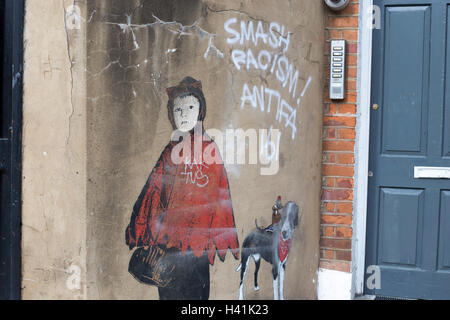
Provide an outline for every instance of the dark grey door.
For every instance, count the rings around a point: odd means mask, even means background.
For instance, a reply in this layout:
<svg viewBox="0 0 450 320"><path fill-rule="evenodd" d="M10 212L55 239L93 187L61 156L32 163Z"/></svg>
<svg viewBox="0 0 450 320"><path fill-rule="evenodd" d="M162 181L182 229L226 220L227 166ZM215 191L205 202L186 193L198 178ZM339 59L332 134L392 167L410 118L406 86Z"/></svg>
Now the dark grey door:
<svg viewBox="0 0 450 320"><path fill-rule="evenodd" d="M450 0L375 0L374 4L381 8L381 28L373 31L372 100L373 106L371 111L368 215L366 257L366 267L373 265L379 266L381 271L381 288L371 290L366 287L366 293L386 296L431 299L450 299L450 179L428 178L431 172L423 171L425 178L416 178L414 172L416 167L433 167L432 173L445 174L445 169L436 169L450 166Z"/></svg>
<svg viewBox="0 0 450 320"><path fill-rule="evenodd" d="M1 81L0 90L1 94L0 117L0 300L7 299L20 299L21 265L21 255L20 251L21 243L21 205L20 201L21 187L21 140L22 118L22 99L23 41L22 37L24 0L5 0L0 2L0 67Z"/></svg>

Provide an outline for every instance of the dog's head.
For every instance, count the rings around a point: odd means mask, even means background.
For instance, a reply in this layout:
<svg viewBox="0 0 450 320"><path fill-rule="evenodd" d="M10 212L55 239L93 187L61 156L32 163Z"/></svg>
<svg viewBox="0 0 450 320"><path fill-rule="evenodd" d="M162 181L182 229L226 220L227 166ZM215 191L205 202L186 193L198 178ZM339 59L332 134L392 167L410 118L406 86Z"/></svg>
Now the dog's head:
<svg viewBox="0 0 450 320"><path fill-rule="evenodd" d="M287 240L292 238L295 229L299 224L299 212L298 214L299 209L298 205L294 201L289 201L283 206L281 213L282 218L280 222L281 230L280 229L281 235L283 240Z"/></svg>

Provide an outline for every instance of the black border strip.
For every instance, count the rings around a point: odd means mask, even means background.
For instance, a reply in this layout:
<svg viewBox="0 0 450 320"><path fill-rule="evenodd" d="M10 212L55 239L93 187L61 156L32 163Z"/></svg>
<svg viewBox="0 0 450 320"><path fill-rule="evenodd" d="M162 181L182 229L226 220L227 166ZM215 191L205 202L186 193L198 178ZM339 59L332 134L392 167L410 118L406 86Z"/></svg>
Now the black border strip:
<svg viewBox="0 0 450 320"><path fill-rule="evenodd" d="M11 110L11 155L9 168L10 180L10 207L4 218L9 230L9 235L4 235L8 240L1 249L5 257L9 272L6 276L5 281L6 292L7 297L0 297L4 299L17 300L21 298L21 203L22 169L22 103L23 53L24 0L5 0L4 37L4 50L3 95L2 99L3 107Z"/></svg>

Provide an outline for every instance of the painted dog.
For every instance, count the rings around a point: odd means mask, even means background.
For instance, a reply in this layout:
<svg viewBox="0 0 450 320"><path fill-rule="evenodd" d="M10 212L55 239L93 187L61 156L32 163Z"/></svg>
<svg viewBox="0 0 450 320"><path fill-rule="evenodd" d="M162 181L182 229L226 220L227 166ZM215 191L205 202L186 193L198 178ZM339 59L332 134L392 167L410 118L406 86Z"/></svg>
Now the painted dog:
<svg viewBox="0 0 450 320"><path fill-rule="evenodd" d="M270 232L265 229L258 227L255 219L256 228L250 232L244 241L241 253L242 257L240 265L237 267L236 272L241 271L239 294L239 300L244 300L244 287L243 287L248 266L251 257L254 259L256 267L254 277L255 287L255 291L259 291L258 280L258 273L260 266L260 259L262 258L272 264L273 286L275 300L284 300L284 275L287 258L289 251L295 228L299 224L298 207L295 202L290 201L281 209L281 221L275 224Z"/></svg>

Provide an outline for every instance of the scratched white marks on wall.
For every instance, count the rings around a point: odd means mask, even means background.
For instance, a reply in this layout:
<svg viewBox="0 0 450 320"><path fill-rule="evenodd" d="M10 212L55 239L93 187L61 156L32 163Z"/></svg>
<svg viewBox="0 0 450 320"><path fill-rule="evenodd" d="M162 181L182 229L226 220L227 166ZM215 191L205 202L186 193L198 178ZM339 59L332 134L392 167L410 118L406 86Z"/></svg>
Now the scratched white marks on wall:
<svg viewBox="0 0 450 320"><path fill-rule="evenodd" d="M214 41L216 34L211 33L203 29L199 26L199 20L195 21L192 25L185 26L178 22L174 21L168 22L164 21L153 15L155 22L144 24L132 24L132 15L125 15L127 21L124 23L106 22L106 24L117 25L123 33L126 33L131 35L135 49L137 51L140 47L135 33L144 28L152 28L156 26L163 26L170 32L177 35L179 39L183 36L197 36L201 38L206 38L208 41L208 46L204 54L207 59L211 52L215 53L219 58L223 58L224 54L214 45ZM176 51L176 49L168 49L167 53L171 53Z"/></svg>
<svg viewBox="0 0 450 320"><path fill-rule="evenodd" d="M106 25L111 35L109 39L110 43L108 48L97 48L88 52L95 58L104 57L101 62L85 69L89 81L101 80L108 73L112 75L107 78L114 81L113 87L114 93L106 93L102 95L87 96L91 102L96 103L101 99L119 99L128 105L133 105L137 103L149 104L149 94L157 97L166 80L167 70L172 55L183 54L177 44L182 40L195 39L200 51L199 56L204 58L208 64L215 59L221 61L224 57L224 53L217 47L215 42L217 35L206 30L200 26L203 17L198 18L193 24L184 25L177 21L165 21L153 14L148 16L148 21L142 21L142 17L139 13L142 8L142 4L134 9L120 15L104 13L101 9L95 9L88 13L88 19L81 19L84 25L91 22ZM75 14L70 7L66 13L69 26ZM156 43L149 44L150 34L154 35ZM117 76L121 73L117 70L123 71L122 77ZM91 42L94 47L95 42Z"/></svg>
<svg viewBox="0 0 450 320"><path fill-rule="evenodd" d="M265 29L262 21L248 21L232 18L225 21L224 28L228 35L227 44L232 45L231 59L235 68L241 72L256 70L274 75L282 89L290 94L286 97L283 96L283 91L267 87L263 85L250 87L247 83L244 83L241 98L241 109L245 109L248 104L254 109L269 114L274 112L276 122L283 124L290 132L293 141L297 135L297 112L312 80L311 76L306 77L306 81L303 87L299 88L300 70L289 59L287 55L291 42L291 33L284 26L272 21ZM236 49L235 46L242 46L242 49Z"/></svg>

